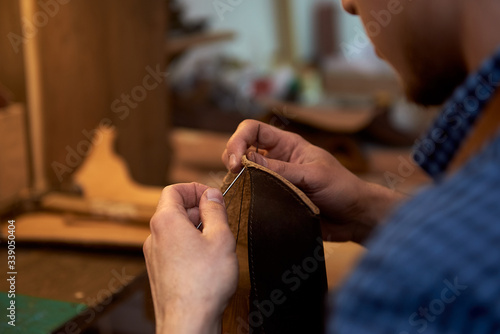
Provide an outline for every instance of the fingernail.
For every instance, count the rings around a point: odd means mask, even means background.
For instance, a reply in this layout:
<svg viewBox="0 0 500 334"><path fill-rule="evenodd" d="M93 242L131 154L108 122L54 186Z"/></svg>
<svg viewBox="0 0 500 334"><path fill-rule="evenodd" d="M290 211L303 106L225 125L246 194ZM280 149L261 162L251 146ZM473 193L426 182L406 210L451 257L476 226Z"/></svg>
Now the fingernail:
<svg viewBox="0 0 500 334"><path fill-rule="evenodd" d="M255 159L255 153L253 152L249 152L247 156L250 161L256 162Z"/></svg>
<svg viewBox="0 0 500 334"><path fill-rule="evenodd" d="M237 165L237 160L235 155L233 154L231 154L229 158L229 165L230 169L234 169Z"/></svg>
<svg viewBox="0 0 500 334"><path fill-rule="evenodd" d="M261 165L265 167L268 167L268 163L264 156L258 153L253 152L249 152L248 154L248 158L249 160Z"/></svg>
<svg viewBox="0 0 500 334"><path fill-rule="evenodd" d="M224 202L222 194L219 189L213 188L209 188L207 191L207 198L209 201L216 202L224 206L225 205Z"/></svg>
<svg viewBox="0 0 500 334"><path fill-rule="evenodd" d="M263 166L267 168L268 166L268 162L266 158L262 155L258 153L255 154L260 156L261 164Z"/></svg>

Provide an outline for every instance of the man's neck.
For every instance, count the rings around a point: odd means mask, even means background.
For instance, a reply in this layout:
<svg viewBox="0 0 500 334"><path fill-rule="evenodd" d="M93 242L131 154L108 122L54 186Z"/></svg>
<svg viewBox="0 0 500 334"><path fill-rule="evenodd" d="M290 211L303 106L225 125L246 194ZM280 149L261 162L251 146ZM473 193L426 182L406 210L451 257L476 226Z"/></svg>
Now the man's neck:
<svg viewBox="0 0 500 334"><path fill-rule="evenodd" d="M461 32L462 36L462 45L464 58L469 72L473 73L480 67L482 63L496 51L500 45L500 18L500 2L496 1L476 0L466 0L464 3L464 8L462 16L463 28ZM479 117L474 127L448 168L448 172L452 172L458 169L475 154L500 131L500 88L499 90Z"/></svg>

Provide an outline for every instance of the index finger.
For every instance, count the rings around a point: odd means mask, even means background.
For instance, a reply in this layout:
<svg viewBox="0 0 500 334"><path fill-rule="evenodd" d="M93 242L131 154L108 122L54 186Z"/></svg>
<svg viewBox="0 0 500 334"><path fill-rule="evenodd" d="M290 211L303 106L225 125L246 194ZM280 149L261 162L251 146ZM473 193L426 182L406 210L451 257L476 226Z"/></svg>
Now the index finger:
<svg viewBox="0 0 500 334"><path fill-rule="evenodd" d="M190 225L188 223L193 223L193 212L188 212L195 210L199 205L201 197L204 192L208 187L198 183L192 183L188 184L177 184L166 187L163 190L155 213L151 219L150 224L151 235L155 238L162 240L169 235L182 235L186 233L190 234L189 238L200 233L191 224L191 228L186 228Z"/></svg>
<svg viewBox="0 0 500 334"><path fill-rule="evenodd" d="M266 150L270 158L288 161L297 143L297 136L291 133L279 129L273 126L254 120L245 120L240 124L235 132L231 137L226 145L226 149L223 154L222 159L227 168L236 173L241 167L241 158L250 146L254 145Z"/></svg>
<svg viewBox="0 0 500 334"><path fill-rule="evenodd" d="M187 209L193 208L198 206L202 195L208 187L208 186L198 183L192 182L194 183L188 183L171 185L164 188L160 197L156 212L158 212L168 208L172 208L187 215Z"/></svg>

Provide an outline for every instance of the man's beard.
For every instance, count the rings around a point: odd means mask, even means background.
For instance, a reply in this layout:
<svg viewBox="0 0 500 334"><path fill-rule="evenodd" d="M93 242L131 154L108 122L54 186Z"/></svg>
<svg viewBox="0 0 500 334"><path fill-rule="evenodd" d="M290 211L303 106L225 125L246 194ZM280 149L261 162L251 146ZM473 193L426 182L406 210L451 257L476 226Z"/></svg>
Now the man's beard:
<svg viewBox="0 0 500 334"><path fill-rule="evenodd" d="M405 50L409 68L409 76L403 80L404 89L408 99L418 104L426 106L441 105L451 96L453 92L467 77L467 71L464 63L458 53L453 54L450 50L436 50L441 52L432 52L421 47L417 48L407 47ZM439 55L434 57L431 55Z"/></svg>

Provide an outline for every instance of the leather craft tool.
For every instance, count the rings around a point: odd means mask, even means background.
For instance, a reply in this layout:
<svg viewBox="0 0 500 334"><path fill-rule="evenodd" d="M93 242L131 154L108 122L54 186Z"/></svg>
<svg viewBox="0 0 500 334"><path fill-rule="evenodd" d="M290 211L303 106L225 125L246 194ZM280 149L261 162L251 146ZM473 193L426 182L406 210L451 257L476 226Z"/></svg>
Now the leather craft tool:
<svg viewBox="0 0 500 334"><path fill-rule="evenodd" d="M245 171L246 167L243 167L242 169L232 182L225 191L224 190L223 197L224 197L233 186L235 183L243 173ZM201 227L202 223L201 221L196 228L199 229Z"/></svg>
<svg viewBox="0 0 500 334"><path fill-rule="evenodd" d="M234 179L224 192L223 194L223 198L233 186L243 173L245 171L246 167L244 166L237 176ZM260 125L259 123L257 130L257 139L256 148L255 152L258 153L259 147L259 139L260 129ZM202 223L201 221L197 226L196 228L198 229L201 227Z"/></svg>

